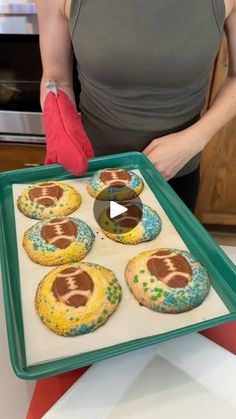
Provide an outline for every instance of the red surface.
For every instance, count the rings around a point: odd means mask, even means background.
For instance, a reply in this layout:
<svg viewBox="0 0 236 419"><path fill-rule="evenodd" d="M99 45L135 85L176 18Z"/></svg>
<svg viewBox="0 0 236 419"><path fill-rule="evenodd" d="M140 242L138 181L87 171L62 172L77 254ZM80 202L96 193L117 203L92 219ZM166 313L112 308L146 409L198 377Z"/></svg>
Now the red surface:
<svg viewBox="0 0 236 419"><path fill-rule="evenodd" d="M80 378L87 369L88 368L82 368L74 371L38 381L36 385L35 389L26 419L40 419L71 386L76 380ZM206 330L200 333L203 335L236 355L236 321L229 323Z"/></svg>
<svg viewBox="0 0 236 419"><path fill-rule="evenodd" d="M214 327L201 332L201 334L218 344L229 351L236 355L236 321L233 321L220 326Z"/></svg>
<svg viewBox="0 0 236 419"><path fill-rule="evenodd" d="M28 412L26 419L40 419L71 386L84 374L88 367L83 368L79 369L66 373L56 376L43 379L37 381L31 402L29 407Z"/></svg>

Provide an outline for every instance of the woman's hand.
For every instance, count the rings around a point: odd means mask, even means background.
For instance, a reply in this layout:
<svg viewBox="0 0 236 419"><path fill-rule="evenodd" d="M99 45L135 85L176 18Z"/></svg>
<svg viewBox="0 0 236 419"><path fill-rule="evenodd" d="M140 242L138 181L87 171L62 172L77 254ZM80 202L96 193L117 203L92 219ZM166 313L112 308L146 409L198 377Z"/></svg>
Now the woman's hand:
<svg viewBox="0 0 236 419"><path fill-rule="evenodd" d="M153 140L143 152L150 160L165 179L168 180L172 178L189 160L201 150L201 145L199 142L195 132L189 128L188 129L172 134L167 135Z"/></svg>

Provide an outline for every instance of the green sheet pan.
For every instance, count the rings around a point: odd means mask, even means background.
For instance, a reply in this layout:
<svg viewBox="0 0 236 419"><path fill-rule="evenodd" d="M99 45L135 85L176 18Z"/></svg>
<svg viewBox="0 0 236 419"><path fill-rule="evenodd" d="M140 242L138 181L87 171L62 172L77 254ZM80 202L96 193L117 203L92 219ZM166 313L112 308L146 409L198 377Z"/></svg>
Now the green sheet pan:
<svg viewBox="0 0 236 419"><path fill-rule="evenodd" d="M0 253L6 320L10 355L12 366L17 376L23 379L36 379L57 374L97 362L104 359L178 336L205 329L236 319L236 269L234 265L193 215L143 154L134 152L102 157L90 160L89 170L85 177L93 174L97 170L109 167L120 167L130 169L139 169L146 181L189 249L201 262L206 267L211 278L210 282L230 312L226 315L158 335L135 340L75 356L27 367L26 361L19 274L15 223L13 203L12 184L17 183L31 183L56 179L60 181L75 178L60 166L56 165L0 173Z"/></svg>

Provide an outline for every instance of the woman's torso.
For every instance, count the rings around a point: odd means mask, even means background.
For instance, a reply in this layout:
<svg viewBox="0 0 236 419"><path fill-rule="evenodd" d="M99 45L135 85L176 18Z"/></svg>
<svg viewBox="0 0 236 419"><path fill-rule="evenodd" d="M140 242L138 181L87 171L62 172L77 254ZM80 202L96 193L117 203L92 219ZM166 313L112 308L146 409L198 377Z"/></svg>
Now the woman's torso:
<svg viewBox="0 0 236 419"><path fill-rule="evenodd" d="M152 139L173 132L178 131L193 123L200 113L204 103L208 77L218 51L223 29L225 14L224 0L141 0L72 0L69 20L72 43L77 60L81 91L80 102L83 122L98 155L133 150L143 150ZM198 162L196 157L180 174L192 171Z"/></svg>

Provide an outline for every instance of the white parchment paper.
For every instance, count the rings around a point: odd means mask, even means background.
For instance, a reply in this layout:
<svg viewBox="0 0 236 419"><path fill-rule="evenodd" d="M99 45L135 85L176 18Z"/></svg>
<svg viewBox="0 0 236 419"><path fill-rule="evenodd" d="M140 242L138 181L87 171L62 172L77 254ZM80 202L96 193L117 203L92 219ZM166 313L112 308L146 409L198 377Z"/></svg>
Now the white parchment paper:
<svg viewBox="0 0 236 419"><path fill-rule="evenodd" d="M179 249L188 250L185 244L177 232L145 181L145 187L140 197L143 203L149 205L157 211L162 220L162 230L159 236L153 241L136 245L124 245L110 240L102 233L93 216L93 208L94 200L86 191L87 178L62 181L79 190L82 197L82 205L70 216L79 218L88 223L96 235L96 239L92 249L83 261L95 262L113 270L122 287L122 300L117 310L102 327L89 334L75 337L64 337L56 335L43 324L35 311L34 304L35 294L39 281L55 267L43 267L31 261L22 247L22 240L25 231L38 221L30 219L19 212L16 205L16 200L26 185L20 184L13 184L13 190L17 235L21 293L27 364L28 366L87 352L144 337L160 334L186 326L227 314L229 311L212 287L205 301L198 307L186 313L176 314L178 315L157 313L139 305L129 291L124 278L124 270L129 259L144 251L164 247L174 247ZM140 172L136 170L137 174L142 177Z"/></svg>

